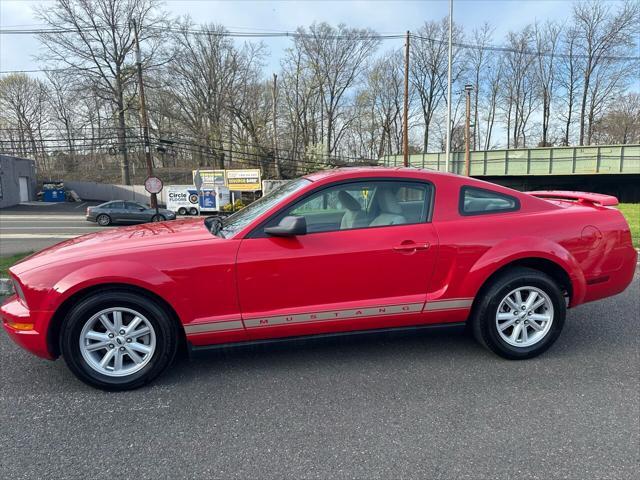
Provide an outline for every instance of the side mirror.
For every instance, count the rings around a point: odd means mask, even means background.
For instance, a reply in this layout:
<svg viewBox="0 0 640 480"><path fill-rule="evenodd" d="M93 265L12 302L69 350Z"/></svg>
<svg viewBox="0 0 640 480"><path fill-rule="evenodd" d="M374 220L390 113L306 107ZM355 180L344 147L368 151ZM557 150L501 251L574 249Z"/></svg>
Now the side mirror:
<svg viewBox="0 0 640 480"><path fill-rule="evenodd" d="M140 208L137 210L141 211L145 211L146 209L142 207L138 207Z"/></svg>
<svg viewBox="0 0 640 480"><path fill-rule="evenodd" d="M287 216L282 218L277 226L268 227L263 230L269 236L288 237L301 235L305 235L307 232L306 218L302 216Z"/></svg>

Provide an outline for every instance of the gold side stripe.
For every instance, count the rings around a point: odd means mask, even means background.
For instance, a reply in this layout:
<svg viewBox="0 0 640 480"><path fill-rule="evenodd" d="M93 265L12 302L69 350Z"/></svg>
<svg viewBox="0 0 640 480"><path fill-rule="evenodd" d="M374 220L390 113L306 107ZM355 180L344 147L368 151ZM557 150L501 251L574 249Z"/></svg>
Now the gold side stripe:
<svg viewBox="0 0 640 480"><path fill-rule="evenodd" d="M209 333L226 331L258 328L290 324L310 323L334 320L345 320L359 318L416 313L423 311L431 312L471 308L473 298L433 301L426 304L418 303L390 305L342 310L326 311L311 313L284 315L247 319L243 322L239 320L212 322L185 326L185 333L190 334Z"/></svg>
<svg viewBox="0 0 640 480"><path fill-rule="evenodd" d="M247 328L253 328L289 324L293 324L335 320L343 320L364 317L371 317L415 313L422 311L424 303L414 303L412 304L407 304L372 307L358 309L338 310L334 311L276 316L261 318L248 319L244 321Z"/></svg>
<svg viewBox="0 0 640 480"><path fill-rule="evenodd" d="M424 309L426 311L434 311L456 309L460 309L467 308L471 307L473 302L473 298L467 298L465 299L441 300L439 301L427 302Z"/></svg>
<svg viewBox="0 0 640 480"><path fill-rule="evenodd" d="M185 325L185 332L188 334L204 333L213 332L233 330L243 330L242 320L234 320L232 321L222 321L210 323L205 323L193 325Z"/></svg>

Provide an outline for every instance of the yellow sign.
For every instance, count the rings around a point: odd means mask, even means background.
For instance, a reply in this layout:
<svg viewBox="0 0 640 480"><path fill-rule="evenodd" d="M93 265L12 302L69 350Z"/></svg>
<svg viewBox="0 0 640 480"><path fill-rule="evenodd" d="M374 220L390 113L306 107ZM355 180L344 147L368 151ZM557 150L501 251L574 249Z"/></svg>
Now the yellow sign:
<svg viewBox="0 0 640 480"><path fill-rule="evenodd" d="M225 170L200 170L200 176L202 180L202 184L205 186L225 186ZM195 177L197 170L193 170L192 173L194 177L194 185L195 183Z"/></svg>
<svg viewBox="0 0 640 480"><path fill-rule="evenodd" d="M237 169L232 170L225 170L225 182L230 191L257 191L261 190L261 173L259 169Z"/></svg>

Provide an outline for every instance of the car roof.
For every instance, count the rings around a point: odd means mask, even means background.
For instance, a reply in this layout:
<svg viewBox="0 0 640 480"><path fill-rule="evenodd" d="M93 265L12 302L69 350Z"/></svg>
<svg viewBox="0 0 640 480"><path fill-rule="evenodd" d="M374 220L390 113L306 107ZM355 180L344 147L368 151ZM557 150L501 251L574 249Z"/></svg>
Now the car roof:
<svg viewBox="0 0 640 480"><path fill-rule="evenodd" d="M427 169L411 167L397 167L375 166L367 166L363 167L343 167L316 172L303 177L314 182L330 178L356 178L370 176L382 176L387 175L393 177L401 177L405 176L416 177L425 176L458 177L458 175Z"/></svg>

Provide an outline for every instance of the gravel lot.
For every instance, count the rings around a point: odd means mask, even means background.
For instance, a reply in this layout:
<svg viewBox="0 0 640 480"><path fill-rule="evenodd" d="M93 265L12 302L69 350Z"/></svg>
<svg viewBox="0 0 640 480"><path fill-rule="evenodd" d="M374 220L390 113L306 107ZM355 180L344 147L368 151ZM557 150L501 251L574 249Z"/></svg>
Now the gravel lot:
<svg viewBox="0 0 640 480"><path fill-rule="evenodd" d="M12 344L3 331L0 337L0 476L4 478L182 478L198 476L221 478L590 478L635 478L640 467L640 370L638 323L640 318L639 283L637 274L633 285L620 296L571 310L564 332L554 347L540 358L523 362L505 361L483 350L459 331L435 331L399 338L353 339L310 345L294 345L213 354L205 359L180 361L150 388L117 394L100 392L83 385L66 370L63 361L49 362L35 358Z"/></svg>

